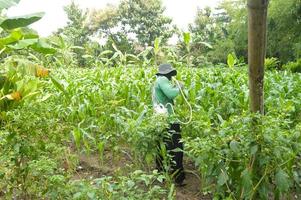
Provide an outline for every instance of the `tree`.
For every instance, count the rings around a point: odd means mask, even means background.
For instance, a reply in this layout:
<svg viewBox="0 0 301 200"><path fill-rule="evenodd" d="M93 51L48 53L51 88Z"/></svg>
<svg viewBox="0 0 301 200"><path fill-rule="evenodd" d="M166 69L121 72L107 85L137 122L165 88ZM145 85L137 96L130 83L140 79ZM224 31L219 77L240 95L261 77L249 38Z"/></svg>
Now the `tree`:
<svg viewBox="0 0 301 200"><path fill-rule="evenodd" d="M301 48L301 0L288 0L284 1L278 0L271 0L269 11L268 24L268 39L269 45L267 51L268 56L273 57L278 57L282 62L286 62L294 60L300 56Z"/></svg>
<svg viewBox="0 0 301 200"><path fill-rule="evenodd" d="M101 9L94 9L90 11L89 16L89 20L88 24L89 28L93 33L94 34L100 36L108 36L112 34L113 28L117 26L119 17L118 9L119 8L113 5L109 4L107 6Z"/></svg>
<svg viewBox="0 0 301 200"><path fill-rule="evenodd" d="M122 50L119 46L123 46L127 43L133 47L134 43L138 43L138 46L153 46L154 40L158 37L160 37L163 44L171 37L174 32L174 28L171 24L171 18L164 16L163 13L165 9L162 5L161 0L123 0L118 7L110 5L103 9L93 11L92 15L92 19L89 26L93 31L102 37L109 38L109 41L120 42L125 42L117 44L118 48Z"/></svg>
<svg viewBox="0 0 301 200"><path fill-rule="evenodd" d="M289 0L285 1L279 0L270 0L269 8L269 12L267 16L268 24L267 28L268 30L268 35L267 39L269 44L267 47L267 56L272 57L276 57L280 59L282 63L288 62L297 58L301 51L301 0ZM246 1L244 0L224 0L220 7L224 9L231 19L231 22L228 27L229 34L229 38L234 42L235 46L235 51L238 56L242 56L247 58L247 53L246 49L247 43L247 22L246 24L247 14L246 9L244 9Z"/></svg>
<svg viewBox="0 0 301 200"><path fill-rule="evenodd" d="M163 15L165 9L162 5L162 0L124 0L120 5L120 21L122 25L122 29L127 33L134 34L138 40L139 43L143 46L153 46L154 41L157 37L161 37L164 44L171 36L174 32L172 25L171 26L172 19Z"/></svg>
<svg viewBox="0 0 301 200"><path fill-rule="evenodd" d="M267 12L268 0L248 0L248 9L249 13L248 22L248 53L249 75L250 102L250 110L253 112L258 112L262 114L264 113L263 86L264 82L264 61L266 54L266 42L267 38L266 34L267 26Z"/></svg>
<svg viewBox="0 0 301 200"><path fill-rule="evenodd" d="M106 49L108 49L114 51L113 47L112 46L113 43L117 46L120 51L124 52L133 53L134 49L133 48L133 43L134 43L133 39L129 38L126 33L122 30L122 26L120 20L120 13L119 8L120 7L109 4L104 8L100 9L96 10L96 9L92 10L89 15L89 20L88 24L89 28L93 33L96 36L102 39L106 39L106 43L104 47Z"/></svg>
<svg viewBox="0 0 301 200"><path fill-rule="evenodd" d="M193 34L193 42L192 46L197 47L200 53L206 55L211 62L216 63L225 62L229 53L234 53L239 57L247 57L246 49L247 45L247 25L246 21L247 17L245 7L245 0L223 0L220 4L214 11L209 8L201 9L198 10L194 23L189 26L190 30ZM204 41L210 43L213 48L205 48L204 45L197 45L200 41Z"/></svg>
<svg viewBox="0 0 301 200"><path fill-rule="evenodd" d="M72 1L70 5L66 6L64 9L68 17L67 27L66 25L63 29L59 29L58 33L62 33L68 37L71 42L75 45L80 46L82 46L89 41L89 37L88 37L91 32L86 23L88 11L84 11L80 9L78 5L77 5Z"/></svg>
<svg viewBox="0 0 301 200"><path fill-rule="evenodd" d="M247 25L248 18L247 11L245 7L247 1L245 0L224 0L220 5L220 9L225 11L229 18L229 22L227 28L226 26L228 33L228 37L227 38L233 42L235 54L239 57L247 58L247 46L248 42L247 37L248 23Z"/></svg>
<svg viewBox="0 0 301 200"><path fill-rule="evenodd" d="M209 58L210 61L215 63L220 62L225 58L226 58L225 51L223 51L221 56L216 56L215 53L211 57L209 52L214 52L215 46L219 41L224 41L226 34L224 27L227 26L227 18L222 19L221 14L214 14L211 8L207 7L203 9L198 8L196 16L193 23L189 25L189 30L191 33L191 37L190 52L194 58L192 61L195 66L198 66L202 64L207 61L205 57ZM213 45L213 50L211 49Z"/></svg>
<svg viewBox="0 0 301 200"><path fill-rule="evenodd" d="M248 42L247 37L247 11L245 7L247 0L223 0L219 5L216 10L210 11L209 9L199 10L193 25L190 26L190 30L193 34L192 38L199 37L210 43L214 47L211 49L199 49L200 54L206 54L210 61L215 63L225 61L228 53L233 52L240 58L247 59L248 56L247 47ZM301 53L301 0L289 0L285 1L279 0L270 0L269 12L267 16L268 24L267 28L269 33L267 38L269 45L267 48L267 56L279 58L282 63L295 60L300 57Z"/></svg>
<svg viewBox="0 0 301 200"><path fill-rule="evenodd" d="M223 13L215 14L213 12L210 7L207 7L203 9L198 9L197 12L196 18L194 19L194 23L189 25L189 30L200 40L205 41L209 41L213 43L223 38L227 35L227 30L224 28L228 25L229 20L228 16Z"/></svg>
<svg viewBox="0 0 301 200"><path fill-rule="evenodd" d="M84 66L85 65L85 61L83 57L82 57L85 53L84 47L90 43L91 41L89 38L92 32L91 31L88 27L86 22L87 18L88 10L84 11L80 9L78 5L76 5L72 0L72 3L64 8L65 11L68 17L68 19L67 26L58 30L59 31L55 34L61 34L65 35L68 40L67 42L71 43L74 46L80 47L73 50L76 55L78 61L80 66Z"/></svg>

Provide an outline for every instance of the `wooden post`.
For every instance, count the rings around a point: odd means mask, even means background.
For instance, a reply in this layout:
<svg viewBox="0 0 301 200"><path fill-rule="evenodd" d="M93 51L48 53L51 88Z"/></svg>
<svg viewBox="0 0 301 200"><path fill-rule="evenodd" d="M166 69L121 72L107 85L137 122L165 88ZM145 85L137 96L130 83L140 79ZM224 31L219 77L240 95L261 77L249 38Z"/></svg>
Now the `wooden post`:
<svg viewBox="0 0 301 200"><path fill-rule="evenodd" d="M248 8L248 54L249 76L249 82L250 108L251 112L258 112L264 114L264 61L266 53L267 17L267 9L269 0L247 0Z"/></svg>

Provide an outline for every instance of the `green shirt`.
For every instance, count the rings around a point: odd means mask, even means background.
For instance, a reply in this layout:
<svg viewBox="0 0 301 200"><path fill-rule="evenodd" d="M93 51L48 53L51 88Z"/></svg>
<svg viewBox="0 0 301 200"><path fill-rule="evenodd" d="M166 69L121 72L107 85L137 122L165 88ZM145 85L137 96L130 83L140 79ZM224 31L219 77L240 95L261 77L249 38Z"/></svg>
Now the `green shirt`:
<svg viewBox="0 0 301 200"><path fill-rule="evenodd" d="M174 100L178 95L180 92L179 88L172 85L168 78L164 76L158 76L155 82L153 89L153 104L158 104L158 103L163 105L167 108L169 115L172 114L173 114L172 105L174 104Z"/></svg>

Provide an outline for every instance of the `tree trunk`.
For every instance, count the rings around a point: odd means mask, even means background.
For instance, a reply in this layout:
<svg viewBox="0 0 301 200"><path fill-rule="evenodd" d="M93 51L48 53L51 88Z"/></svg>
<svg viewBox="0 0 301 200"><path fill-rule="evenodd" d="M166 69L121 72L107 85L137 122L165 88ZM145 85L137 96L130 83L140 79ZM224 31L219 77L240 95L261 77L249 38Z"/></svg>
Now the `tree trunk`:
<svg viewBox="0 0 301 200"><path fill-rule="evenodd" d="M266 40L267 36L266 32L267 26L267 12L268 0L248 0L248 11L249 15L248 20L248 54L249 76L249 84L250 104L250 108L251 112L256 113L264 114L264 61L266 53ZM264 175L263 166L260 162L260 158L262 147L262 145L260 141L262 137L262 132L260 124L262 119L255 117L253 119L253 134L256 139L250 146L257 146L258 148L257 152L251 156L250 163L250 167L253 172L253 182L259 182ZM261 199L258 189L253 191L251 199Z"/></svg>
<svg viewBox="0 0 301 200"><path fill-rule="evenodd" d="M264 61L266 53L266 39L267 9L269 0L248 0L248 58L249 70L250 108L251 112L258 112L264 115Z"/></svg>

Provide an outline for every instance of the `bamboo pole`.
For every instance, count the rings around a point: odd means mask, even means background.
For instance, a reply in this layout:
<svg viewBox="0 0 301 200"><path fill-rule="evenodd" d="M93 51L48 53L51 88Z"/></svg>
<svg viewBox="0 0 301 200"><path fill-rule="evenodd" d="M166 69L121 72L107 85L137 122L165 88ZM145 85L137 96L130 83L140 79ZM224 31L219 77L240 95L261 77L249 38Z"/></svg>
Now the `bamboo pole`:
<svg viewBox="0 0 301 200"><path fill-rule="evenodd" d="M247 0L248 10L248 54L249 76L249 82L250 108L251 112L258 112L264 115L264 61L266 53L266 49L267 15L267 9L269 0Z"/></svg>

